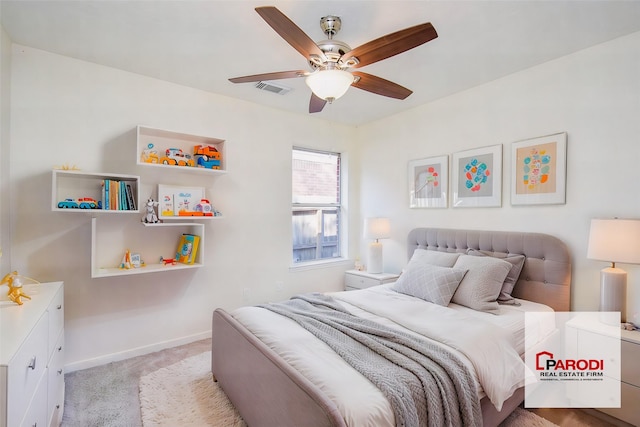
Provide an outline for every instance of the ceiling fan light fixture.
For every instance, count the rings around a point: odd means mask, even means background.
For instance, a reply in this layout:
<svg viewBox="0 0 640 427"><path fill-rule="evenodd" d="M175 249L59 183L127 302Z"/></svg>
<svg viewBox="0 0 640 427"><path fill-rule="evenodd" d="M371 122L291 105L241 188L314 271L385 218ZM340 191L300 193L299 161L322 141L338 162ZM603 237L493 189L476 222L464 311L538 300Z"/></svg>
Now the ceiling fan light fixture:
<svg viewBox="0 0 640 427"><path fill-rule="evenodd" d="M343 96L354 81L354 76L350 72L337 69L331 69L327 70L320 70L306 77L305 82L315 95L320 98L330 102Z"/></svg>

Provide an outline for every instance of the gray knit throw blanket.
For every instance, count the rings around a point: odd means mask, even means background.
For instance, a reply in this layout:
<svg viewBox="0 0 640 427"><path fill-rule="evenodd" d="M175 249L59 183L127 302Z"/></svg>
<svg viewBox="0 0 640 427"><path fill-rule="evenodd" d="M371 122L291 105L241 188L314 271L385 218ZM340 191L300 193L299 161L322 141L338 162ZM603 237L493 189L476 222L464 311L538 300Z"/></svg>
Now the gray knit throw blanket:
<svg viewBox="0 0 640 427"><path fill-rule="evenodd" d="M319 293L294 296L291 300L260 306L293 320L327 344L348 363L378 387L389 401L395 416L396 426L410 427L425 426L435 427L450 426L482 426L482 417L477 390L477 381L468 368L460 361L459 357L435 344L407 333L352 315L335 299Z"/></svg>

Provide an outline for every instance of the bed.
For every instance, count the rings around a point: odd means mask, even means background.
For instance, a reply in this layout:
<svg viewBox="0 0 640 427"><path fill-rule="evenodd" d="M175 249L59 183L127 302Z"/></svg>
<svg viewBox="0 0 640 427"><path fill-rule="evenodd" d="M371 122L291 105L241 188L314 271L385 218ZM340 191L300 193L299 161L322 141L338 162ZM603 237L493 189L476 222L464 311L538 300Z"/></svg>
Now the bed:
<svg viewBox="0 0 640 427"><path fill-rule="evenodd" d="M287 317L263 307L242 307L231 312L220 309L214 310L212 322L212 374L249 426L298 426L394 425L394 412L390 413L385 398L375 386L346 363L325 344ZM537 233L427 228L416 228L407 237L407 253L409 262L403 275L407 279L414 271L414 260L424 256L435 259L463 256L465 261L499 263L485 258L499 259L501 264L522 255L523 261L509 293L496 312L494 304L488 314L456 303L457 294L462 294L462 285L455 290L450 304L433 304L398 291L400 282L369 289L329 294L355 314L399 328L397 323L405 320L388 319L384 308L360 307L360 299L371 305L389 295L397 295L403 311L410 312L421 303L420 316L432 311L434 316L447 320L446 325L456 328L460 333L445 332L442 321L438 327L428 327L430 333L441 336L446 344L438 343L437 337L429 336L436 342L435 347L453 346L452 353L462 353L464 364L474 371L475 378L495 376L495 372L486 374L465 350L465 340L472 339L470 332L478 325L487 325L489 331L502 331L509 320L498 329L488 323L498 322L528 310L570 311L571 262L566 244L553 236ZM524 400L524 387L512 383L509 390L494 391L494 386L480 381L479 394L482 423L477 419L477 425L497 426ZM515 338L506 337L513 349L506 353L522 354L522 348L516 350ZM456 342L449 342L449 337L460 335ZM465 327L457 326L459 316ZM460 261L456 260L451 268L448 275ZM469 269L462 279L472 276ZM427 323L420 320L420 328ZM494 357L488 353L480 357ZM368 313L379 309L384 312Z"/></svg>

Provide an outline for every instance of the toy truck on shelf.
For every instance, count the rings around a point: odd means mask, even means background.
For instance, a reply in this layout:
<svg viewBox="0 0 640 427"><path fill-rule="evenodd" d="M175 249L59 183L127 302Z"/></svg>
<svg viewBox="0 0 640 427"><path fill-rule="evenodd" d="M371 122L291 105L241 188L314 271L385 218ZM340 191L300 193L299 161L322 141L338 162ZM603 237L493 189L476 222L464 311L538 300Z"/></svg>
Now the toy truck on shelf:
<svg viewBox="0 0 640 427"><path fill-rule="evenodd" d="M199 167L213 169L221 169L221 155L217 148L212 146L206 145L195 145L194 148L194 156L196 160L196 166Z"/></svg>
<svg viewBox="0 0 640 427"><path fill-rule="evenodd" d="M165 152L165 156L158 160L160 163L166 165L189 166L191 167L194 166L194 162L190 155L184 153L182 149L176 148L168 148Z"/></svg>

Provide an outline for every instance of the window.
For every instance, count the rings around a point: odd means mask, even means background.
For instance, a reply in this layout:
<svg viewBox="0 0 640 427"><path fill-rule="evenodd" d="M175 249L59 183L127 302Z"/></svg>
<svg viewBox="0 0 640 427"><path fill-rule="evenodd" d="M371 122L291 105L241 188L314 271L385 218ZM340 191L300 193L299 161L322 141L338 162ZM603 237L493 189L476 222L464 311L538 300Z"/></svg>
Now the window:
<svg viewBox="0 0 640 427"><path fill-rule="evenodd" d="M340 154L293 147L292 154L292 254L294 264L311 261L331 259L341 257L341 199Z"/></svg>

